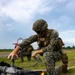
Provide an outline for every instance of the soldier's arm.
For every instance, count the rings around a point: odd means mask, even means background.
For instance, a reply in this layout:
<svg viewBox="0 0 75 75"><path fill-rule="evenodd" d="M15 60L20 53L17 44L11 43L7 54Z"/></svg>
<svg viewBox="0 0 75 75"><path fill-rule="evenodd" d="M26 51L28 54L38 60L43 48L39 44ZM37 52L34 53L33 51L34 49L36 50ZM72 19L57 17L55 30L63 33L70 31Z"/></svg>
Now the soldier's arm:
<svg viewBox="0 0 75 75"><path fill-rule="evenodd" d="M35 51L32 53L32 57L37 56L35 55L39 54L43 53L42 49Z"/></svg>
<svg viewBox="0 0 75 75"><path fill-rule="evenodd" d="M37 41L37 35L33 35L28 38L23 40L22 43L19 44L19 47L22 48L23 48L31 44L32 44L32 43Z"/></svg>
<svg viewBox="0 0 75 75"><path fill-rule="evenodd" d="M26 46L27 46L32 43L36 41L37 40L37 36L35 35L32 36L26 39L20 44L8 55L8 59L13 59L14 56L18 57L18 51Z"/></svg>
<svg viewBox="0 0 75 75"><path fill-rule="evenodd" d="M14 58L15 55L18 59L18 52L20 49L20 47L18 46L8 55L8 59L12 59L11 60Z"/></svg>
<svg viewBox="0 0 75 75"><path fill-rule="evenodd" d="M55 29L54 32L53 30L50 37L50 39L51 37L50 42L48 46L43 48L42 49L43 52L49 51L49 52L54 50L55 46L56 46L59 34L58 33Z"/></svg>

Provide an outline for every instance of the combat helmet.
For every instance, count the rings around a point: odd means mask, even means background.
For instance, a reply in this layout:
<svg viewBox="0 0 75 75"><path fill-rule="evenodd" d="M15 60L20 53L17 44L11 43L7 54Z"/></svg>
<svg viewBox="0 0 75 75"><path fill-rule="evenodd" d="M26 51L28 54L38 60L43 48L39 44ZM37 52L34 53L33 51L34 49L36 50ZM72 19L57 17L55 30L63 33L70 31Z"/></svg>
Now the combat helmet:
<svg viewBox="0 0 75 75"><path fill-rule="evenodd" d="M35 21L33 25L33 28L32 29L36 32L38 33L43 31L47 29L48 26L46 21L42 19L38 19L40 20Z"/></svg>

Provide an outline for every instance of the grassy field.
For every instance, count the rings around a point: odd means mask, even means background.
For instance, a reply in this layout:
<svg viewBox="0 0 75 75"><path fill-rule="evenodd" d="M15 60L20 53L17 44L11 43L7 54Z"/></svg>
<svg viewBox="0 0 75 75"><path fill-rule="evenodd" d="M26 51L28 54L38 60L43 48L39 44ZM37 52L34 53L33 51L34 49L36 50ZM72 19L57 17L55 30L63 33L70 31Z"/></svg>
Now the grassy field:
<svg viewBox="0 0 75 75"><path fill-rule="evenodd" d="M24 69L37 70L45 70L45 65L42 57L39 57L42 59L42 63L37 62L36 60L32 58L31 61L27 61L27 59L28 58L24 57L24 62L20 62L22 61L20 60L21 59L15 60L15 64L13 65L20 67L24 68ZM67 75L75 75L75 50L73 49L69 50L64 50L65 53L67 53L69 62L68 65L68 71L69 69L68 74L66 74ZM0 61L4 61L10 64L12 64L10 59L9 61L7 58L0 58ZM56 67L60 66L61 64L62 66L62 62L60 61L56 63ZM61 75L65 75L65 74L59 74Z"/></svg>

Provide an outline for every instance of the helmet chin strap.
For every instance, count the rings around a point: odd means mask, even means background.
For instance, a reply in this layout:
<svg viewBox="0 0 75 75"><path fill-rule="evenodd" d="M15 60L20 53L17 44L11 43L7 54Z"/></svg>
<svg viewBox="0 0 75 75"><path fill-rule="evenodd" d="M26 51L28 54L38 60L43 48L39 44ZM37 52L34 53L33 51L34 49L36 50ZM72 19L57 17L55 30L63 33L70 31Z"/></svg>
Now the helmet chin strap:
<svg viewBox="0 0 75 75"><path fill-rule="evenodd" d="M39 33L38 34L37 32L38 36L42 37L46 36L48 28L47 30L45 30Z"/></svg>

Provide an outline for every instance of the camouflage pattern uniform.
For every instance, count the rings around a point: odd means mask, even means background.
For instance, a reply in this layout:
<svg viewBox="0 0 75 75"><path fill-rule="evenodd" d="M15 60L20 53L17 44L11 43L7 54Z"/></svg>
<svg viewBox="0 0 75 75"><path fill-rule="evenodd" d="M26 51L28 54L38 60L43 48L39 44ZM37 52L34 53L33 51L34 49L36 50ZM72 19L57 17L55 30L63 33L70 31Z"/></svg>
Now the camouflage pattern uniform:
<svg viewBox="0 0 75 75"><path fill-rule="evenodd" d="M39 35L41 34L38 35L39 31L39 28L42 32L43 30L44 32L44 28L47 28L47 24L45 20L44 23L42 23L42 20L41 20L38 25L39 25L39 27L37 27L38 20L37 22L36 20L36 25L34 22L33 28L34 31L38 33L35 35L33 35L26 39L20 44L18 45L22 48L29 45L30 44L34 42L38 42L37 43L40 49L42 49L43 53L43 57L45 62L46 67L47 75L59 75L60 71L61 73L62 71L63 70L61 65L59 68L55 69L55 62L61 60L62 58L62 54L63 54L61 49L60 51L61 47L58 51L57 48L58 48L57 44L59 39L59 35L57 31L52 29L46 29L45 31L48 33L44 34ZM42 27L41 27L43 24L44 26ZM34 27L35 25L36 27L35 29ZM41 22L41 25L40 24ZM41 28L43 29L40 29Z"/></svg>
<svg viewBox="0 0 75 75"><path fill-rule="evenodd" d="M20 49L19 53L18 51L19 58L20 56L22 63L24 61L23 57L26 56L27 56L28 61L32 60L31 59L31 54L34 49L32 45L28 45L27 47Z"/></svg>

